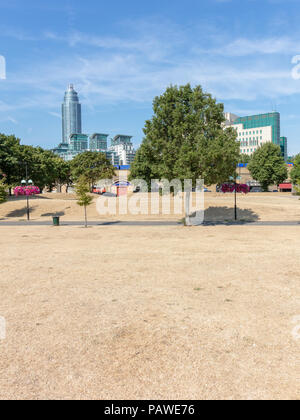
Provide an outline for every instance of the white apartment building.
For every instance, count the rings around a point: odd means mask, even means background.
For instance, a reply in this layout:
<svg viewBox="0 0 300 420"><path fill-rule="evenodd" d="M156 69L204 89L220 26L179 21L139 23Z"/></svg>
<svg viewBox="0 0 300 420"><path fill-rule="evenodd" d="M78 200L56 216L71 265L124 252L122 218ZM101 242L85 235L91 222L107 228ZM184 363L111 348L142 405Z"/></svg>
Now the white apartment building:
<svg viewBox="0 0 300 420"><path fill-rule="evenodd" d="M232 126L237 132L237 138L240 143L240 150L242 154L252 155L258 148L264 144L272 141L272 126L266 127L259 127L255 129L244 129L243 124L240 124Z"/></svg>
<svg viewBox="0 0 300 420"><path fill-rule="evenodd" d="M226 120L224 124L224 128L232 127L237 133L237 140L240 144L240 151L242 154L251 155L261 146L266 143L271 142L281 147L280 128L280 114L276 112L244 117L239 117L230 113L224 113Z"/></svg>
<svg viewBox="0 0 300 420"><path fill-rule="evenodd" d="M131 136L123 135L117 135L112 140L111 147L110 145L109 151L116 153L119 159L119 165L131 165L135 157L136 153L136 152L131 141L132 137Z"/></svg>

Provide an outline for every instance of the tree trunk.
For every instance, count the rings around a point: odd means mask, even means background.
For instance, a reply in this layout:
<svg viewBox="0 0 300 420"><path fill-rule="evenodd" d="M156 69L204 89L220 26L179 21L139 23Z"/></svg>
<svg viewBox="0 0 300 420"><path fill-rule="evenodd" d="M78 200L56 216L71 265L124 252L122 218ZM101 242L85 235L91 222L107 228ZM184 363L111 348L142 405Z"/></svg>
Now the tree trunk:
<svg viewBox="0 0 300 420"><path fill-rule="evenodd" d="M84 206L85 216L85 228L87 228L87 210L86 206Z"/></svg>
<svg viewBox="0 0 300 420"><path fill-rule="evenodd" d="M261 185L263 192L269 192L269 185L267 184L261 184Z"/></svg>

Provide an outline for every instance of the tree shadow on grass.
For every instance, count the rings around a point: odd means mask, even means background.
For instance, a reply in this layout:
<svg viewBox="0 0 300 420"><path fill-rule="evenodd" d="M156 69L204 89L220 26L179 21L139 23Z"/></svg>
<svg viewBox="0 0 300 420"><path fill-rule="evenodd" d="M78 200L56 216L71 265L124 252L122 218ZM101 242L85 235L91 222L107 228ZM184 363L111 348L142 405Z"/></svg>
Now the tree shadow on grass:
<svg viewBox="0 0 300 420"><path fill-rule="evenodd" d="M27 197L25 196L17 196L11 195L13 196L8 197L8 201L26 201ZM50 200L51 198L43 196L41 193L40 195L30 196L30 200L39 200L41 199L46 200Z"/></svg>
<svg viewBox="0 0 300 420"><path fill-rule="evenodd" d="M10 218L18 217L22 217L26 215L27 213L27 208L25 207L23 208L14 210L5 215L5 217ZM30 214L34 209L38 206L30 206Z"/></svg>
<svg viewBox="0 0 300 420"><path fill-rule="evenodd" d="M226 225L237 224L249 223L259 221L259 215L250 209L243 209L237 208L237 220L235 220L234 213L234 208L225 206L221 207L210 207L204 211L204 224L211 224L209 225L218 224L222 224ZM195 217L196 213L191 216Z"/></svg>
<svg viewBox="0 0 300 420"><path fill-rule="evenodd" d="M64 211L60 211L60 212L47 213L41 214L41 217L61 217L65 215L65 212Z"/></svg>

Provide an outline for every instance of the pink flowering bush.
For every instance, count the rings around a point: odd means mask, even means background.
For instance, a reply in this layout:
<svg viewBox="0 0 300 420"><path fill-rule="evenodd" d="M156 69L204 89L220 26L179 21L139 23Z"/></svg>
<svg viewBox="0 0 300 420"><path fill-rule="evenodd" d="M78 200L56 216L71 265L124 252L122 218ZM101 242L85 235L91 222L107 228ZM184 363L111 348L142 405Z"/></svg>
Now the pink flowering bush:
<svg viewBox="0 0 300 420"><path fill-rule="evenodd" d="M250 192L250 188L248 185L244 184L223 184L221 187L221 191L224 193L232 193L236 190L237 193L242 193L246 194Z"/></svg>
<svg viewBox="0 0 300 420"><path fill-rule="evenodd" d="M21 187L23 186L18 186L14 188L14 194L16 197L19 196L30 196L38 194L40 194L40 190L38 187L34 186L29 186Z"/></svg>

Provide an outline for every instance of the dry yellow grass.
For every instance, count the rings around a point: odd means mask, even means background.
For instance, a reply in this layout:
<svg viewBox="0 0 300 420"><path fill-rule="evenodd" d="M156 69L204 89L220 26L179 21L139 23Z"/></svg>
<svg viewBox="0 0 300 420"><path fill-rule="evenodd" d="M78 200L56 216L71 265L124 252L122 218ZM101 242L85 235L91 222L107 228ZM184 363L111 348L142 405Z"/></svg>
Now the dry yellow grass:
<svg viewBox="0 0 300 420"><path fill-rule="evenodd" d="M7 338L0 342L0 399L89 399L186 399L298 399L300 394L299 343L292 335L294 317L300 314L300 227L220 226L189 228L180 227L134 227L100 226L87 229L79 227L6 227L0 226L1 263L0 284L0 315L7 320ZM239 197L243 207L255 211L262 220L299 220L299 202L287 196L268 197L270 201L262 196ZM211 196L207 198L208 207L232 205L232 196ZM56 209L59 203L56 198L35 209L34 218ZM63 201L61 208L71 207L67 220L80 219L81 210L75 210L72 202ZM7 212L18 208L16 204L9 203L0 206L1 216L6 218Z"/></svg>
<svg viewBox="0 0 300 420"><path fill-rule="evenodd" d="M246 195L238 194L239 219L270 221L290 221L300 220L300 202L298 198L288 194L273 193L265 194L250 194ZM71 194L45 194L30 199L31 216L32 220L50 220L52 216L56 214L61 215L62 221L83 220L83 209L77 205L75 196ZM234 214L232 209L234 200L233 194L227 194L207 193L205 196L206 220L232 220ZM178 220L182 218L184 214L154 215L118 215L114 216L108 215L99 215L96 208L96 201L99 196L95 196L94 202L88 209L88 215L90 220ZM0 206L0 221L11 220L26 220L26 200L22 197L18 197L10 200ZM149 195L138 194L133 198L141 198L143 204ZM132 194L129 197L131 200Z"/></svg>

